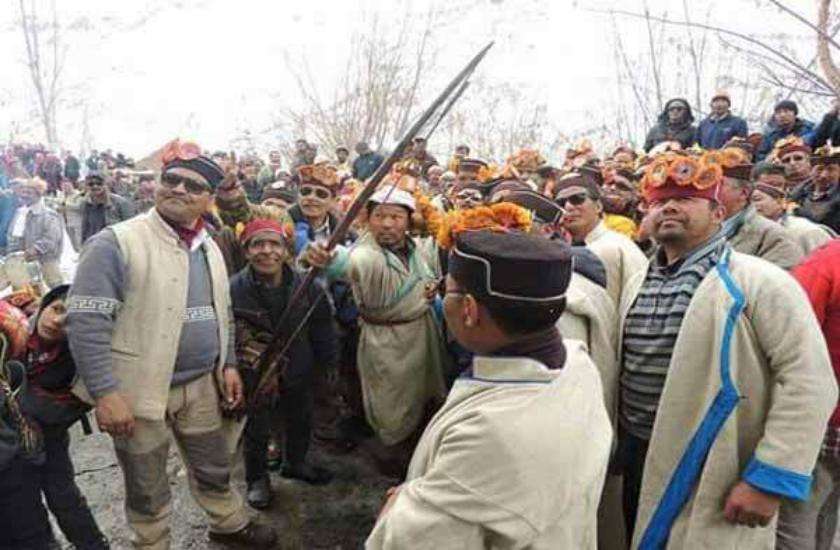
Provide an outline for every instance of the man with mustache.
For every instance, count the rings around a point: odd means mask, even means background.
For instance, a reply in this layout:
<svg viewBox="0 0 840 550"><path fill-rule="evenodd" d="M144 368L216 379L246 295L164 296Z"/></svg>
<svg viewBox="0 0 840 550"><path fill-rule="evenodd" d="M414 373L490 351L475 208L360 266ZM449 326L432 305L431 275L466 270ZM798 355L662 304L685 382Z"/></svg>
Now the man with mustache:
<svg viewBox="0 0 840 550"><path fill-rule="evenodd" d="M166 467L171 438L177 443L187 470L193 497L210 519L210 539L262 548L274 546L277 537L272 529L252 522L238 493L231 486L232 453L222 411L238 408L242 400L242 383L236 365L228 276L220 250L206 232L203 215L211 204L212 192L225 176L219 166L193 145L176 140L164 147L162 172L155 193L155 207L147 213L109 227L91 239L83 251L68 301L68 337L80 380L74 390L82 400L93 403L99 428L112 436L118 461L125 477L126 514L136 548L165 549L170 547L171 496Z"/></svg>
<svg viewBox="0 0 840 550"><path fill-rule="evenodd" d="M440 273L437 248L431 239L414 239L409 237L411 215L415 210L415 199L405 191L386 185L375 193L367 205L369 232L360 238L351 250L339 246L333 255L319 242L311 242L303 256L309 264L325 268L330 278L342 278L350 282L359 312L361 328L357 358L367 420L384 446L380 467L396 475L402 475L413 447L428 418L429 408L444 397L444 374L448 369L448 359L441 331L432 306Z"/></svg>
<svg viewBox="0 0 840 550"><path fill-rule="evenodd" d="M635 548L770 548L775 542L775 529L747 529L742 528L772 525L782 498L806 500L826 423L837 402L837 389L821 330L803 290L786 272L762 259L733 251L721 227L726 212L719 201L723 176L718 166L701 163L698 169L685 169L690 159L679 157L650 165L642 182L642 194L650 208L653 238L659 243L648 268L630 280L620 310L623 322L620 351L618 464L624 476L624 515Z"/></svg>
<svg viewBox="0 0 840 550"><path fill-rule="evenodd" d="M723 180L719 192L718 199L724 210L723 230L733 249L742 253L757 256L785 269L790 269L800 261L803 255L803 251L790 234L780 225L760 215L750 203L750 198L753 191L753 184L750 179L753 165L745 162L737 165L723 167Z"/></svg>

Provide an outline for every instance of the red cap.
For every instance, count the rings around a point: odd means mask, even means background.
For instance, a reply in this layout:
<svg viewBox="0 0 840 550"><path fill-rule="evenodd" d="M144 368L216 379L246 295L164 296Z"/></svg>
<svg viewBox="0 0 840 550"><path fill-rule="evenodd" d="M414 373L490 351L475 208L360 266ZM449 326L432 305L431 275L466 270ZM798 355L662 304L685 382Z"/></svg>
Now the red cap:
<svg viewBox="0 0 840 550"><path fill-rule="evenodd" d="M284 226L276 220L263 218L257 218L246 224L240 236L240 242L245 245L255 234L265 232L274 233L280 235L286 242L289 238L289 232L292 231L291 228L284 229Z"/></svg>

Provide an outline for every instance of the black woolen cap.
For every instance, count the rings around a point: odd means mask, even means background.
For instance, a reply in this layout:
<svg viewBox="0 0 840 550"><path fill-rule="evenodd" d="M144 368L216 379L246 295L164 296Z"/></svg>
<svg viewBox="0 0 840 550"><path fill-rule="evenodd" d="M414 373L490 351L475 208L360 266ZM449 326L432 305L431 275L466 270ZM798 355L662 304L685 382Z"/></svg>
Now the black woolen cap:
<svg viewBox="0 0 840 550"><path fill-rule="evenodd" d="M564 243L517 231L503 232L489 230L463 231L456 236L455 243L449 255L449 274L468 292L480 301L487 300L518 305L556 307L563 302L572 272L572 256L569 246Z"/></svg>
<svg viewBox="0 0 840 550"><path fill-rule="evenodd" d="M783 109L792 111L798 115L798 107L797 103L792 100L781 100L775 105L774 109L774 113L778 111Z"/></svg>
<svg viewBox="0 0 840 550"><path fill-rule="evenodd" d="M163 166L162 173L174 168L180 167L191 170L201 175L206 179L214 191L224 177L224 173L220 166L210 158L203 156L199 156L188 160L176 159Z"/></svg>

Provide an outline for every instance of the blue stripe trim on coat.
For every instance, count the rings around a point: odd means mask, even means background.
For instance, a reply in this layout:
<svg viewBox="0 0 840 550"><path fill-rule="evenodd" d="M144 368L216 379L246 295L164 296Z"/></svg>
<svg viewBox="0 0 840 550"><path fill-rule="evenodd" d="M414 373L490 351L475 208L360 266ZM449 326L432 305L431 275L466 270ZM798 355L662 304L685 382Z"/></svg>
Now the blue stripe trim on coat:
<svg viewBox="0 0 840 550"><path fill-rule="evenodd" d="M673 525L690 496L700 476L708 454L722 427L737 405L740 398L739 394L731 378L731 342L737 321L745 306L745 296L732 278L728 265L731 249L727 247L716 267L726 289L733 301L726 319L719 356L721 383L721 387L700 424L694 433L675 470L646 528L639 545L639 550L665 549Z"/></svg>
<svg viewBox="0 0 840 550"><path fill-rule="evenodd" d="M765 463L753 457L749 463L742 477L750 485L764 492L805 502L809 497L812 480L812 476L792 471Z"/></svg>

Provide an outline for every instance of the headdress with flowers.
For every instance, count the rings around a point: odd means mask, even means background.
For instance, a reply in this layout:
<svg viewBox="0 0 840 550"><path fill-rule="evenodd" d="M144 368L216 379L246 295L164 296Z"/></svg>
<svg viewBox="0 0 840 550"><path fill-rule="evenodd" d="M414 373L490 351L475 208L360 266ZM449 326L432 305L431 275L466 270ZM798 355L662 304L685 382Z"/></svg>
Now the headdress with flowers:
<svg viewBox="0 0 840 550"><path fill-rule="evenodd" d="M448 250L452 247L456 235L464 231L481 230L487 230L503 232L510 231L518 231L529 232L533 222L531 212L517 205L506 202L502 202L491 205L462 210L452 210L444 216L437 233L437 241L440 247Z"/></svg>
<svg viewBox="0 0 840 550"><path fill-rule="evenodd" d="M649 202L653 202L673 197L687 197L692 196L713 199L717 198L717 189L724 175L720 162L713 162L705 155L699 159L675 152L667 152L655 158L647 167L641 182L641 191L644 198Z"/></svg>
<svg viewBox="0 0 840 550"><path fill-rule="evenodd" d="M302 183L307 184L319 185L336 191L339 186L340 181L339 176L335 167L327 163L320 163L300 166L298 170Z"/></svg>

